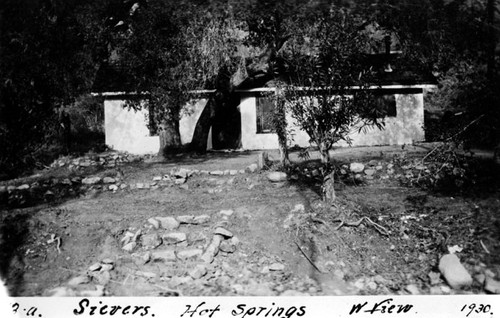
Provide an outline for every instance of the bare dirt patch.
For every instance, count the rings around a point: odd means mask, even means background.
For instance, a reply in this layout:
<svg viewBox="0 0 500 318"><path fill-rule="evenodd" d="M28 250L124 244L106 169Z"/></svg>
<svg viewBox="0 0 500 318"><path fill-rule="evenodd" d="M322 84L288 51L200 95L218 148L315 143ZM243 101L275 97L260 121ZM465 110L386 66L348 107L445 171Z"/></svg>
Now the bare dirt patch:
<svg viewBox="0 0 500 318"><path fill-rule="evenodd" d="M266 171L242 172L249 165L257 162L257 153L215 154L206 157L182 158L166 162L136 162L80 172L83 178L87 173L115 178L114 188L102 183L83 187L79 197L22 208L4 207L1 212L1 271L14 295L32 296L49 294L68 295L88 294L153 296L198 295L298 295L483 293L484 277L497 278L500 274L498 209L500 205L498 188L493 189L486 195L444 195L406 185L396 177L399 168L392 152L374 150L367 154L357 153L341 156L338 163L337 202L334 208L322 203L315 161L305 162L295 159L297 166L284 182L269 182ZM471 286L456 290L449 288L437 269L439 258L453 246L463 249L457 255L475 280ZM208 216L207 221L200 223L183 223L174 230L157 227L148 219L162 217L181 218L186 216ZM373 166L374 176L356 182L354 174L339 172L343 165L355 161ZM218 228L230 231L234 238L222 237L218 253L211 264L201 261L200 257L212 243ZM183 181L177 183L171 172L182 167L193 173ZM135 236L136 245L130 252L122 249L128 232ZM186 233L186 240L173 243L164 238L171 233ZM388 232L384 233L368 222L362 222L357 226L346 226L365 216ZM166 260L154 256L165 251L173 251L174 259ZM388 173L390 163L396 165L394 175Z"/></svg>

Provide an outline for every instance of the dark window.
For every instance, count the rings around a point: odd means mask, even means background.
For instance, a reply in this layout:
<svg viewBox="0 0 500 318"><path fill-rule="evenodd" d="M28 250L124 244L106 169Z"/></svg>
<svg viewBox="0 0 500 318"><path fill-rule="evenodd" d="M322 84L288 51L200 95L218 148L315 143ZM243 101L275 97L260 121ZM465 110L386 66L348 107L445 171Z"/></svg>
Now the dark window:
<svg viewBox="0 0 500 318"><path fill-rule="evenodd" d="M257 133L274 133L274 128L272 122L272 118L274 106L274 99L270 97L257 97L256 100L257 124Z"/></svg>
<svg viewBox="0 0 500 318"><path fill-rule="evenodd" d="M377 108L383 115L383 117L396 117L397 115L396 102L395 95L393 94L378 94L374 96L376 104L375 104Z"/></svg>

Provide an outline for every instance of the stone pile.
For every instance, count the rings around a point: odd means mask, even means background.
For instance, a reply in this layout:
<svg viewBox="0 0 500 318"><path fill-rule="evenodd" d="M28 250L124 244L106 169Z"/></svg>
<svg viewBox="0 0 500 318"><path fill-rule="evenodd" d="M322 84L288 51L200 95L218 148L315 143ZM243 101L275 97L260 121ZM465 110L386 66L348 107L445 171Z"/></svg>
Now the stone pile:
<svg viewBox="0 0 500 318"><path fill-rule="evenodd" d="M484 263L479 263L479 265L471 266L469 271L460 261L456 254L450 253L451 254L446 254L441 257L438 266L439 272L430 272L428 275L431 287L430 288L430 294L448 294L452 293L456 290L466 289L472 286L481 287L485 293L494 294L500 294L500 281L498 281L495 273L487 268ZM470 275L470 271L475 274ZM443 280L447 285L443 285Z"/></svg>
<svg viewBox="0 0 500 318"><path fill-rule="evenodd" d="M106 285L111 281L111 272L114 268L114 259L106 258L88 267L86 271L81 274L70 279L65 286L61 286L46 290L42 296L61 297L100 297L105 296L106 291L105 290Z"/></svg>
<svg viewBox="0 0 500 318"><path fill-rule="evenodd" d="M111 279L111 271L121 270L120 264L128 262L124 259L132 259L139 268L133 272L133 277L140 277L149 281L160 281L165 282L172 288L203 278L214 270L214 262L218 254L230 255L234 253L240 243L237 237L225 227L227 223L227 219L233 215L233 210L221 210L219 214L223 221L216 224L209 232L210 238L206 235L208 223L214 218L206 214L201 215L161 216L149 218L143 228L137 229L130 229L123 234L120 243L120 247L124 254L115 256L118 263L109 258L102 259L88 267L83 273L72 278L63 286L44 291L44 296L82 296L95 297L104 296ZM156 271L158 261L165 264L160 272Z"/></svg>
<svg viewBox="0 0 500 318"><path fill-rule="evenodd" d="M92 175L84 177L62 178L53 178L42 180L40 175L36 178L38 181L24 183L13 185L0 185L0 204L16 205L21 206L28 201L50 201L54 199L69 196L74 197L89 191L93 193L100 191L107 191L116 192L120 190L149 189L154 190L163 187L175 185L187 190L189 187L186 183L189 178L195 175L210 176L233 176L241 174L258 172L257 164L251 164L246 169L234 170L206 170L188 169L180 167L174 168L167 174L153 177L151 181L128 184L124 182L118 173L114 177L108 176L103 177L96 175ZM126 163L141 161L142 157L125 154L115 153L105 153L94 156L90 156L74 159L65 158L57 160L52 166L66 166L70 168L77 168L100 165L108 167L114 167Z"/></svg>
<svg viewBox="0 0 500 318"><path fill-rule="evenodd" d="M92 166L116 167L117 166L129 163L143 161L147 156L132 155L130 154L118 152L106 152L102 153L93 155L87 155L83 157L76 158L72 158L66 157L55 160L50 166L52 168L65 167L76 170Z"/></svg>

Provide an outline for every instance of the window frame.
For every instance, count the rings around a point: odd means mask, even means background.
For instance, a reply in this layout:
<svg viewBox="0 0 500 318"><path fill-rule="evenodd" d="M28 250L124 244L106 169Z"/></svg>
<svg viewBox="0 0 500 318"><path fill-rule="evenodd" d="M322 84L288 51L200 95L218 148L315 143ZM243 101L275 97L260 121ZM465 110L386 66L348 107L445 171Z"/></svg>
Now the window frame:
<svg viewBox="0 0 500 318"><path fill-rule="evenodd" d="M256 120L256 134L272 134L276 133L275 129L272 125L272 120L271 116L275 106L275 100L274 95L256 95L255 98ZM262 118L268 118L268 121L262 122ZM268 110L265 110L262 108L267 106ZM268 101L264 105L264 101Z"/></svg>

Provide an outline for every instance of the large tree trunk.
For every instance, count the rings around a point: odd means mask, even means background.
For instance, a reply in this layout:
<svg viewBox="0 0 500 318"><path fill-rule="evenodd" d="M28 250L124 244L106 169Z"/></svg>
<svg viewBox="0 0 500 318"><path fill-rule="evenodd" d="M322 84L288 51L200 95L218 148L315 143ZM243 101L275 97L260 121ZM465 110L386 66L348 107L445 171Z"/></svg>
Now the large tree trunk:
<svg viewBox="0 0 500 318"><path fill-rule="evenodd" d="M179 120L168 120L166 119L160 123L159 128L160 150L159 148L158 156L163 157L169 154L174 154L180 152L181 148L181 143L179 127Z"/></svg>
<svg viewBox="0 0 500 318"><path fill-rule="evenodd" d="M273 124L278 137L280 157L280 161L282 165L286 167L290 164L289 158L289 154L287 144L287 124L285 108L285 103L281 98L277 98L276 103L276 108L273 114Z"/></svg>
<svg viewBox="0 0 500 318"><path fill-rule="evenodd" d="M213 98L210 98L207 103L198 120L194 131L192 140L190 146L191 150L195 151L199 153L205 153L207 149L207 143L209 135L210 129L213 123L214 113L214 103Z"/></svg>
<svg viewBox="0 0 500 318"><path fill-rule="evenodd" d="M323 196L323 200L327 203L331 205L335 204L336 196L334 186L334 175L335 171L333 169L328 175L324 176L322 188ZM323 142L318 143L319 150L321 159L321 163L322 163L325 170L328 170L330 159L329 153L330 147Z"/></svg>
<svg viewBox="0 0 500 318"><path fill-rule="evenodd" d="M320 152L321 163L323 164L327 164L330 162L329 151L329 147L328 147L323 143L318 143L319 152Z"/></svg>
<svg viewBox="0 0 500 318"><path fill-rule="evenodd" d="M286 167L290 165L289 155L288 148L285 141L284 145L281 141L279 144L280 161L282 165Z"/></svg>
<svg viewBox="0 0 500 318"><path fill-rule="evenodd" d="M328 204L333 205L335 204L336 196L334 186L334 170L332 170L332 172L328 174L328 175L324 177L322 189L323 195L323 200Z"/></svg>

